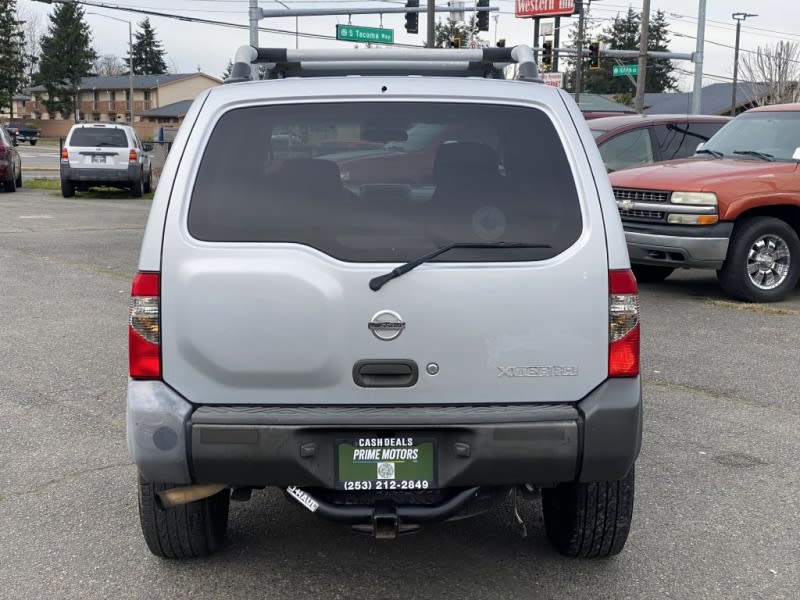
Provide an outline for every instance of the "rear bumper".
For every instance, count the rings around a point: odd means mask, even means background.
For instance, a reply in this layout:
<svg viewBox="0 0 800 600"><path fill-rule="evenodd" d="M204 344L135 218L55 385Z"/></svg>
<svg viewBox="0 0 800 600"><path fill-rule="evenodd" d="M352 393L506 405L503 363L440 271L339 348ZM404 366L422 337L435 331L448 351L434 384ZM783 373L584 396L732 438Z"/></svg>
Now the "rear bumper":
<svg viewBox="0 0 800 600"><path fill-rule="evenodd" d="M197 482L224 483L231 486L334 487L334 443L345 434L390 432L436 438L439 487L459 487L522 484L550 484L567 481L603 481L623 478L639 454L642 429L641 385L639 378L608 380L576 404L480 406L378 407L260 407L194 406L161 382L129 380L127 421L129 454L148 480L182 484Z"/></svg>
<svg viewBox="0 0 800 600"><path fill-rule="evenodd" d="M91 184L101 184L105 183L120 184L120 183L129 184L139 180L141 175L141 165L137 164L129 165L125 168L108 169L88 168L75 168L61 164L60 169L61 179L67 181Z"/></svg>

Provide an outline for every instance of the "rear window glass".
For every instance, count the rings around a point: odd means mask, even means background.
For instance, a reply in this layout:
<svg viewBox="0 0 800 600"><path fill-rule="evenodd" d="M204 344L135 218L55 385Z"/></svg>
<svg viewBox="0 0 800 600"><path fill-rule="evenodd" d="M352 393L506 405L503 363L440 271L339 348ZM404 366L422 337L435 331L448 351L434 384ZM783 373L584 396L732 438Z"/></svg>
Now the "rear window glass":
<svg viewBox="0 0 800 600"><path fill-rule="evenodd" d="M553 123L539 110L520 107L442 103L344 103L251 107L229 111L217 123L206 147L193 188L188 217L188 230L195 239L214 242L288 242L309 245L339 259L354 262L405 262L447 244L509 242L543 245L547 248L457 249L440 256L439 261L524 261L551 258L572 245L582 232L581 213L573 174Z"/></svg>
<svg viewBox="0 0 800 600"><path fill-rule="evenodd" d="M116 128L80 128L74 130L68 143L69 146L84 147L118 147L122 148L128 146L128 142L124 131Z"/></svg>

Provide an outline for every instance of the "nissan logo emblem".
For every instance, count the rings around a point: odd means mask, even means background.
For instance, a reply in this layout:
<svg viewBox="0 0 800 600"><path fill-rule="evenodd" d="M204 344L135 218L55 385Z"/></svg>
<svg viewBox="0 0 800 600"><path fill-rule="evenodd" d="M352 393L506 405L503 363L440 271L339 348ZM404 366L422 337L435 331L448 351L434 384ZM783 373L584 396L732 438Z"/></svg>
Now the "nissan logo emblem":
<svg viewBox="0 0 800 600"><path fill-rule="evenodd" d="M382 310L375 314L369 322L368 327L375 337L383 341L390 341L395 339L400 336L406 325L401 316L396 312L389 310Z"/></svg>

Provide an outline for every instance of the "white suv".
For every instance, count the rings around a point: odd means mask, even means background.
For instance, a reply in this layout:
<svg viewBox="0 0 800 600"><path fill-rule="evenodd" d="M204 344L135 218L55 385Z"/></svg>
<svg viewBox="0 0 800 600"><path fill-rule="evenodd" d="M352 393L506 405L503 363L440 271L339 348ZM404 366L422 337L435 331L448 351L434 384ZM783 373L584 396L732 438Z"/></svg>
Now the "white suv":
<svg viewBox="0 0 800 600"><path fill-rule="evenodd" d="M632 520L635 463L642 439L638 296L618 212L602 159L578 107L564 91L540 84L531 49L294 51L244 47L237 55L234 77L249 80L252 61L270 64L269 81L234 82L202 93L193 104L177 136L152 205L132 290L129 329L128 445L139 472L139 511L144 538L154 555L173 558L203 555L218 549L226 532L230 499L248 499L253 489L275 486L306 510L385 539L430 523L472 515L511 495L514 502L540 493L546 533L559 552L571 556L609 556L622 551ZM517 63L518 80L502 81L502 66Z"/></svg>
<svg viewBox="0 0 800 600"><path fill-rule="evenodd" d="M132 127L124 125L100 123L85 123L73 125L61 150L60 170L62 195L66 197L72 197L76 190L83 191L95 186L106 186L130 189L132 196L139 197L151 191L152 183L152 168L149 153L153 146L143 144Z"/></svg>

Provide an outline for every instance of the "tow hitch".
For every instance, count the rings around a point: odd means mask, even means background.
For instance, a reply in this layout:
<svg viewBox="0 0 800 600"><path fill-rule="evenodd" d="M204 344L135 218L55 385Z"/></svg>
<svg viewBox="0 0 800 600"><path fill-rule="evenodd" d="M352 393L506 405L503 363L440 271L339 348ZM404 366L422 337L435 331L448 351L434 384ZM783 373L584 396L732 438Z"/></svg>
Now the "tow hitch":
<svg viewBox="0 0 800 600"><path fill-rule="evenodd" d="M304 490L293 486L286 489L287 495L306 509L326 519L351 524L356 532L370 534L377 539L394 539L399 534L416 531L421 524L446 520L458 514L466 504L478 496L480 487L465 488L439 503L427 505L404 505L382 500L372 505L335 504L315 497Z"/></svg>

